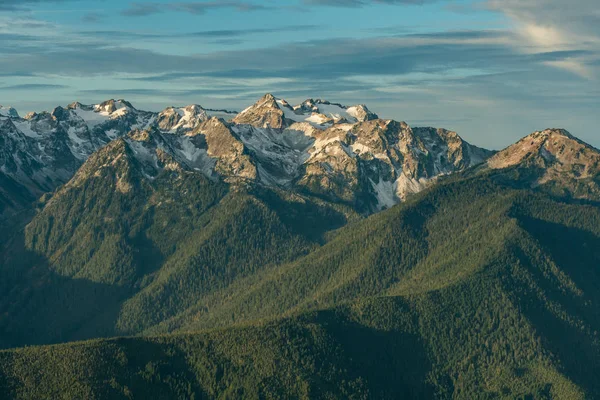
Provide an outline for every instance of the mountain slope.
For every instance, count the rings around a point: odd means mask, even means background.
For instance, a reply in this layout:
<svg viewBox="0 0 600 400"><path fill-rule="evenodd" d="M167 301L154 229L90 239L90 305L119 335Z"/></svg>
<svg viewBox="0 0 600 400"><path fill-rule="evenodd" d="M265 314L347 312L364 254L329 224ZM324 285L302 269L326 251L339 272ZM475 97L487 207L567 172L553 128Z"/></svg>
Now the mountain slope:
<svg viewBox="0 0 600 400"><path fill-rule="evenodd" d="M190 151L194 139L206 144L211 152L211 140L196 136L177 136L151 131L136 131L127 137L116 140L93 155L70 181L48 200L43 209L26 228L23 237L16 237L3 252L0 272L4 278L1 287L6 296L0 307L4 323L0 334L15 344L44 343L140 331L184 310L201 295L223 287L268 265L285 262L308 252L321 242L325 233L342 225L355 214L349 209L338 209L320 201L244 184L230 185L206 176L204 166L208 165L208 152ZM55 311L64 307L70 309L70 315L55 316ZM38 322L31 326L31 316Z"/></svg>
<svg viewBox="0 0 600 400"><path fill-rule="evenodd" d="M75 102L65 108L57 107L52 112L32 113L22 118L13 110L0 113L0 143L2 147L0 154L0 170L6 175L29 192L29 197L35 198L46 192L51 192L69 180L88 157L114 139L124 136L134 129L161 128L166 132L184 134L209 118L208 113L198 105L192 105L181 108L169 108L160 113L155 113L138 110L125 100L110 100L94 105L85 105ZM5 217L12 214L7 210ZM19 206L25 207L26 203Z"/></svg>
<svg viewBox="0 0 600 400"><path fill-rule="evenodd" d="M348 209L312 197L275 190L245 179L226 182L200 168L213 153L207 128L187 135L172 135L150 130L133 132L95 153L68 184L59 190L26 228L24 242L14 241L1 266L0 341L5 346L54 342L102 336L144 334L146 338L122 339L0 352L0 381L7 396L38 397L40 392L87 397L149 396L150 391L160 396L199 397L397 398L404 396L431 398L597 398L600 392L596 371L600 368L600 271L600 205L557 195L518 177L531 175L529 162L516 162L518 175L510 165L497 169L484 165L451 176L390 210L360 220ZM547 183L568 188L572 174L562 163L542 165L555 173ZM217 119L202 122L219 126L227 147L243 144L229 125ZM206 152L191 158L182 143L195 139ZM446 133L430 130L414 138L421 140ZM456 145L457 163L466 157ZM375 148L376 140L363 145Z"/></svg>
<svg viewBox="0 0 600 400"><path fill-rule="evenodd" d="M222 330L152 338L122 339L0 352L0 379L5 395L33 398L50 394L55 396L113 398L141 397L188 398L194 395L204 398L242 397L261 398L465 398L551 398L564 399L593 398L595 392L587 390L582 374L573 379L546 347L546 338L539 337L539 326L532 326L500 286L491 286L473 281L450 290L433 291L423 296L391 297L368 300L326 311L314 312L255 326L243 326ZM30 385L34 375L36 384Z"/></svg>
<svg viewBox="0 0 600 400"><path fill-rule="evenodd" d="M551 396L561 398L559 387L569 380L594 399L600 392L595 375L600 354L600 315L598 311L600 276L595 267L600 260L600 207L593 205L575 205L558 202L539 194L514 189L487 177L436 187L417 199L343 230L332 241L304 258L248 278L225 290L201 299L197 306L176 318L166 321L147 333L194 330L237 322L276 317L376 296L399 296L410 304L417 313L426 347L435 361L430 380L446 394L440 397L472 398L482 392L497 392L509 397L517 396L519 390L541 390L535 397Z"/></svg>
<svg viewBox="0 0 600 400"><path fill-rule="evenodd" d="M131 104L124 101L115 101L111 100L94 106L86 106L75 102L66 108L57 107L50 113L45 112L40 114L31 113L22 119L15 113L0 116L0 170L28 191L28 197L35 198L46 192L50 192L69 180L85 160L94 152L116 137L124 135L135 126L147 126L152 114L135 110Z"/></svg>
<svg viewBox="0 0 600 400"><path fill-rule="evenodd" d="M429 398L434 390L426 381L427 360L422 353L413 351L422 347L416 333L417 327L411 322L407 306L400 304L396 313L397 321L387 326L370 326L353 315L359 310L345 310L317 313L262 326L237 328L191 335L99 341L41 348L32 348L0 353L0 395L24 398L43 397L62 398L129 398L133 397L172 398L336 398L341 399L382 398ZM407 355L397 358L389 356L390 349ZM37 369L36 386L28 384ZM54 373L47 373L49 364L54 364ZM66 388L65 382L76 383Z"/></svg>

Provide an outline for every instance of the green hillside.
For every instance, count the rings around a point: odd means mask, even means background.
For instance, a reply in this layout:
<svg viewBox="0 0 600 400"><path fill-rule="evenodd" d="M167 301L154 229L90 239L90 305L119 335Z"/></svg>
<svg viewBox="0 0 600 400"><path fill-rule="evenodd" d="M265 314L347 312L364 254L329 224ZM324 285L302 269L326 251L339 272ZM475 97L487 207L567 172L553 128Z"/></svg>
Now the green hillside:
<svg viewBox="0 0 600 400"><path fill-rule="evenodd" d="M5 384L1 386L3 395L25 398L270 398L370 398L429 397L434 390L426 381L428 362L423 351L414 351L422 348L407 306L403 304L387 304L395 319L392 325L369 327L355 315L360 309L345 309L310 314L260 326L252 326L195 334L133 339L118 339L0 352L0 370ZM391 349L404 357L396 357L389 353Z"/></svg>
<svg viewBox="0 0 600 400"><path fill-rule="evenodd" d="M489 164L447 178L396 207L364 219L345 205L256 184L239 177L219 180L178 163L165 151L172 137L139 132L137 139L117 139L93 155L67 185L38 202L39 211L26 227L0 237L0 348L9 348L125 336L130 337L0 351L0 398L257 398L394 399L398 398L479 399L555 399L600 398L600 206L585 189L594 180L597 155L587 148L582 154L558 144L571 137L550 132L538 135L549 146L557 146L561 161L527 150L534 141L524 138L524 162L514 160L514 151L498 153ZM587 153L593 154L583 177L579 163Z"/></svg>
<svg viewBox="0 0 600 400"><path fill-rule="evenodd" d="M311 313L258 326L245 326L192 334L96 341L46 347L36 347L0 352L0 389L3 396L26 399L117 398L209 398L232 399L242 398L355 399L440 398L558 398L571 399L584 398L584 393L574 382L559 372L532 329L524 321L512 320L510 308L502 315L513 334L504 337L504 352L497 348L497 358L489 354L493 346L502 346L497 337L492 336L487 343L480 342L474 332L464 344L453 343L441 327L447 320L436 321L435 299L416 303L397 296L367 301L331 310ZM464 315L464 319L475 317L469 327L487 330L481 310L472 315ZM478 357L483 359L474 367L464 366ZM461 345L466 347L453 352L452 348Z"/></svg>
<svg viewBox="0 0 600 400"><path fill-rule="evenodd" d="M535 371L544 363L527 366L527 362L543 353L555 367L590 393L600 394L598 383L600 314L598 310L600 247L600 210L596 205L564 203L532 192L513 189L486 177L439 186L409 203L344 229L334 240L302 259L239 282L238 286L204 299L197 306L177 318L166 321L147 333L197 329L229 324L231 320L248 321L318 308L327 308L343 302L376 296L399 296L412 304L427 329L423 332L440 364L439 386L445 386L443 379L451 379L452 387L473 388L476 381L499 390L516 379L516 371Z"/></svg>
<svg viewBox="0 0 600 400"><path fill-rule="evenodd" d="M320 214L303 225L293 221L311 213L292 207L277 194L253 190L224 193L214 208L225 208L212 216L205 228L177 243L177 248L139 288L106 279L109 274L81 279L53 273L61 282L53 306L40 306L50 296L36 288L22 296L35 299L28 303L19 297L1 314L21 321L12 335L22 335L33 321L23 315L35 315L36 326L28 340L52 327L73 336L145 333L151 336L16 350L2 353L2 375L6 392L24 398L44 398L45 393L84 398L145 398L150 394L170 398L290 398L500 398L600 398L600 307L600 208L597 204L561 199L516 187L505 175L488 173L466 178L455 177L419 195L404 204L361 221L353 221L333 235L324 234L332 225ZM69 331L62 323L70 324L80 306L104 323L88 322ZM48 310L62 303L74 308L62 322L58 312L46 317ZM236 270L227 276L228 254L250 270ZM100 293L101 305L85 303L90 291ZM198 252L201 243L221 243L213 251ZM319 236L309 234L320 220L324 225ZM321 209L314 204L309 210L325 210L328 217L336 216L332 208ZM206 260L220 269L196 268ZM253 250L268 242L264 251L243 250L247 242ZM254 236L248 232L260 232L258 237L268 241L250 242ZM37 218L27 232L42 226ZM14 309L25 304L32 304L25 312ZM45 340L60 341L64 336L56 335ZM274 245L279 251L276 256L268 251ZM150 239L153 223L144 231ZM107 320L112 330L101 331ZM56 288L56 281L40 288Z"/></svg>
<svg viewBox="0 0 600 400"><path fill-rule="evenodd" d="M268 266L284 263L306 254L324 242L326 232L344 224L352 211L300 197L244 184L230 185L212 181L197 173L165 170L150 179L122 142L116 141L95 155L69 184L58 191L25 229L23 235L16 235L4 251L0 274L0 339L12 346L50 343L139 332L185 310L201 296L229 286L238 279L252 274Z"/></svg>

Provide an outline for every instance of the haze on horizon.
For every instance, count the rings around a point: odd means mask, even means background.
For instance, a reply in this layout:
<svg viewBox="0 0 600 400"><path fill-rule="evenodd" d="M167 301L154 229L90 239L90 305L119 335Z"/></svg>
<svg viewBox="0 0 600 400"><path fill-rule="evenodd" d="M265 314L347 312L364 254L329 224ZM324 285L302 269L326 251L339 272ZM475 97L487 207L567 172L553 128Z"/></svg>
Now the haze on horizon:
<svg viewBox="0 0 600 400"><path fill-rule="evenodd" d="M600 98L600 10L593 0L576 0L567 7L559 0L293 0L284 2L271 0L205 1L162 1L0 0L0 104L17 108L21 112L46 110L75 101L97 103L108 98L125 98L141 109L158 110L167 106L197 103L209 108L245 108L268 91L295 104L311 96L348 104L363 103L382 117L406 121L412 125L431 125L455 130L471 143L490 148L502 148L534 130L557 126L600 148L597 110Z"/></svg>

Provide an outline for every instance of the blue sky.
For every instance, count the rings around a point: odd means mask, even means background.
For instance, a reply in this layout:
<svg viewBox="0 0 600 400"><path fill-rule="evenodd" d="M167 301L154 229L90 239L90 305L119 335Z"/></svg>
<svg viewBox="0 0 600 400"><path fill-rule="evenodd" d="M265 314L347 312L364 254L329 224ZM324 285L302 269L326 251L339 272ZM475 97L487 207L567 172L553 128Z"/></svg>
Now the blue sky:
<svg viewBox="0 0 600 400"><path fill-rule="evenodd" d="M167 106L196 103L213 108L243 109L268 91L293 103L312 97L350 104L365 103L382 117L403 120L414 126L431 125L455 130L473 144L500 149L532 131L559 126L600 148L598 107L600 103L600 9L594 0L576 0L567 4L562 0L290 0L159 1L0 0L0 104L16 106L20 113L45 110L77 100L83 103L96 103L109 98L125 98L141 109L159 110Z"/></svg>

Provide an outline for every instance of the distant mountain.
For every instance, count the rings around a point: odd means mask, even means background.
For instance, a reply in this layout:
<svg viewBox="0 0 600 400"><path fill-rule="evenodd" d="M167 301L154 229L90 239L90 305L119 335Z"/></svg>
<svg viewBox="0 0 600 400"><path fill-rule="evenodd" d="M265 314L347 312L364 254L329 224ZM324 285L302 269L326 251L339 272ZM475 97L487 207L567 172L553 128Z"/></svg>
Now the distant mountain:
<svg viewBox="0 0 600 400"><path fill-rule="evenodd" d="M11 107L5 107L1 105L0 106L0 116L4 117L19 118L19 114L18 114L17 110Z"/></svg>
<svg viewBox="0 0 600 400"><path fill-rule="evenodd" d="M298 122L306 122L316 127L324 128L335 124L363 122L369 120L378 119L378 115L371 113L364 104L349 107L338 104L333 104L327 101L310 99L297 106L293 107L285 100L276 98L270 94L266 94L263 98L236 116L233 121L237 124L248 124L260 128L270 128L281 129L289 127Z"/></svg>
<svg viewBox="0 0 600 400"><path fill-rule="evenodd" d="M69 180L85 160L94 152L115 138L125 135L134 127L148 127L152 121L154 114L138 111L129 102L112 100L93 106L86 106L75 102L66 108L57 107L50 113L30 113L23 119L14 114L0 117L0 170L28 192L30 197L38 197L45 192L50 192Z"/></svg>
<svg viewBox="0 0 600 400"><path fill-rule="evenodd" d="M210 118L209 117L208 113L201 107L197 105L190 105L186 107L178 108L170 107L159 113L156 121L159 129L162 131L173 133L182 133L195 128L200 123Z"/></svg>
<svg viewBox="0 0 600 400"><path fill-rule="evenodd" d="M295 107L268 94L235 117L231 123L214 116L233 114L226 111L213 111L194 105L179 108L170 107L158 113L140 111L124 100L112 100L90 106L74 103L65 108L58 107L50 113L31 114L21 119L13 109L3 109L0 119L0 138L3 150L0 156L0 170L28 193L26 201L52 191L69 180L86 159L94 152L117 138L124 136L134 129L154 130L179 136L199 136L213 139L211 149L197 140L188 143L187 150L200 153L207 152L209 159L204 164L214 164L215 171L205 171L209 177L216 173L224 179L249 179L271 187L291 188L347 204L366 214L387 208L424 189L439 176L459 171L484 161L493 153L466 143L455 133L439 129L424 128L412 129L404 123L380 119L364 105L348 107L322 100L308 100ZM8 215L26 206L17 198L4 208ZM219 140L225 140L227 147Z"/></svg>

